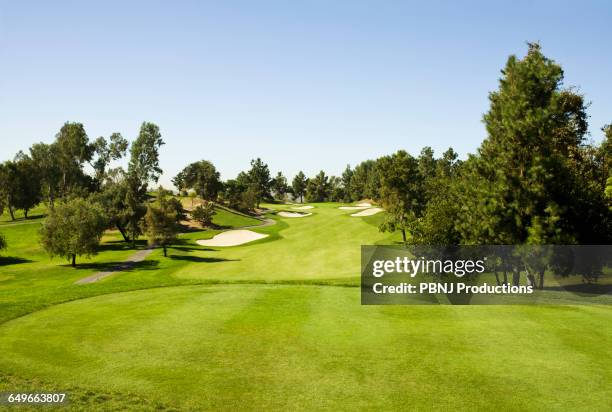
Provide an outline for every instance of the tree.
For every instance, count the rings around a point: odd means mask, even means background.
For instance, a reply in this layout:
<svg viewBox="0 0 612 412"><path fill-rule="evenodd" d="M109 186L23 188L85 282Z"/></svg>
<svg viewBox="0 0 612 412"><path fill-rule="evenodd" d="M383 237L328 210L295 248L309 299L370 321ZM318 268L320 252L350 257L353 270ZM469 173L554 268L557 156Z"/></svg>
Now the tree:
<svg viewBox="0 0 612 412"><path fill-rule="evenodd" d="M271 183L272 183L268 166L259 158L251 160L251 168L247 174L249 183L254 190L256 207L258 208L262 200L270 197Z"/></svg>
<svg viewBox="0 0 612 412"><path fill-rule="evenodd" d="M191 213L192 218L200 224L203 228L211 225L213 217L215 213L214 203L209 201L195 207Z"/></svg>
<svg viewBox="0 0 612 412"><path fill-rule="evenodd" d="M41 188L39 170L30 157L21 152L19 152L13 161L7 161L0 165L0 202L8 209L12 220L15 220L14 212L19 209L23 210L26 218L29 210L40 202L41 198Z"/></svg>
<svg viewBox="0 0 612 412"><path fill-rule="evenodd" d="M160 187L158 193L156 204L148 204L144 220L145 229L149 245L157 245L163 248L164 257L167 257L167 247L176 241L178 233L178 226L176 223L176 213L173 207L168 201L164 190Z"/></svg>
<svg viewBox="0 0 612 412"><path fill-rule="evenodd" d="M328 199L330 194L330 188L329 179L322 170L313 178L308 180L306 193L306 197L308 202L322 202Z"/></svg>
<svg viewBox="0 0 612 412"><path fill-rule="evenodd" d="M60 173L59 191L62 197L80 187L86 186L88 182L87 176L83 172L84 163L91 161L95 148L90 143L82 123L76 123L66 122L62 127L56 136L54 147L54 152Z"/></svg>
<svg viewBox="0 0 612 412"><path fill-rule="evenodd" d="M73 268L76 264L76 256L84 255L88 257L97 254L99 243L107 223L102 210L97 204L86 199L74 198L57 204L55 208L50 210L40 231L42 247L52 256L59 256L70 260Z"/></svg>
<svg viewBox="0 0 612 412"><path fill-rule="evenodd" d="M173 184L180 190L192 189L204 200L216 201L218 193L222 188L219 173L211 162L204 160L196 162L192 163L187 166L173 178Z"/></svg>
<svg viewBox="0 0 612 412"><path fill-rule="evenodd" d="M32 161L38 167L41 186L41 191L47 200L47 203L50 208L53 208L55 199L60 189L60 183L62 179L62 172L57 160L58 156L57 144L52 144L38 143L31 146L29 150Z"/></svg>
<svg viewBox="0 0 612 412"><path fill-rule="evenodd" d="M225 182L224 198L227 202L230 208L245 212L252 211L256 206L256 195L255 190L248 182L248 178L245 173L241 173L236 179L232 179Z"/></svg>
<svg viewBox="0 0 612 412"><path fill-rule="evenodd" d="M299 171L297 175L293 178L292 184L293 192L295 196L299 196L301 204L303 202L303 198L307 187L308 180L302 171Z"/></svg>
<svg viewBox="0 0 612 412"><path fill-rule="evenodd" d="M271 187L276 196L277 200L284 200L285 196L289 189L286 177L281 173L283 172L278 172L275 178L272 179Z"/></svg>
<svg viewBox="0 0 612 412"><path fill-rule="evenodd" d="M353 201L352 196L352 189L351 182L353 175L353 171L349 165L347 165L346 168L342 174L341 181L343 189L344 195L343 201L348 203ZM359 199L354 199L357 200Z"/></svg>
<svg viewBox="0 0 612 412"><path fill-rule="evenodd" d="M140 131L138 138L133 142L130 153L131 155L126 178L127 189L126 192L125 204L129 218L128 228L134 248L137 237L141 234L140 221L146 212L146 208L143 203L146 199L146 194L149 181L157 182L162 172L159 166L159 148L164 144L158 126L149 122L143 122Z"/></svg>
<svg viewBox="0 0 612 412"><path fill-rule="evenodd" d="M381 185L380 190L381 203L387 212L385 221L380 226L381 231L401 231L403 242L407 242L406 230L411 222L422 214L423 205L423 181L419 171L419 164L417 160L405 151L401 150L392 155L380 158L377 163L377 167L380 172Z"/></svg>
<svg viewBox="0 0 612 412"><path fill-rule="evenodd" d="M94 181L97 189L99 189L105 177L106 170L111 161L120 159L126 154L129 144L126 139L124 139L120 133L113 133L110 137L108 142L104 137L101 136L96 139L93 144L93 151L96 155L95 161L91 162L91 165L94 170Z"/></svg>
<svg viewBox="0 0 612 412"><path fill-rule="evenodd" d="M20 151L16 156L14 161L16 176L16 180L11 188L13 192L12 199L14 208L23 210L25 219L27 219L29 210L38 204L42 199L40 176L38 167L30 157Z"/></svg>
<svg viewBox="0 0 612 412"><path fill-rule="evenodd" d="M0 236L0 250L6 249L7 247L7 243L5 238L1 233Z"/></svg>
<svg viewBox="0 0 612 412"><path fill-rule="evenodd" d="M345 190L342 182L342 178L335 176L331 176L329 179L329 192L327 200L334 202L340 202L344 201L345 197Z"/></svg>
<svg viewBox="0 0 612 412"><path fill-rule="evenodd" d="M371 160L367 160L362 162L355 167L350 183L351 193L351 198L354 200L367 199L378 199L380 196L380 175L377 166L377 161Z"/></svg>

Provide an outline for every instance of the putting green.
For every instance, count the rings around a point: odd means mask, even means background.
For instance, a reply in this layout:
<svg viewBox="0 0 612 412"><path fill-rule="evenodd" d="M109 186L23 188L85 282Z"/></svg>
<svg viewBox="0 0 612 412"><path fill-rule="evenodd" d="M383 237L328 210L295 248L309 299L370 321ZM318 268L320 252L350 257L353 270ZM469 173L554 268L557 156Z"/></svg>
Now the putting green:
<svg viewBox="0 0 612 412"><path fill-rule="evenodd" d="M0 367L53 382L58 388L78 384L89 388L133 393L184 409L304 409L410 409L599 410L611 400L611 368L609 362L612 350L608 308L593 307L360 307L358 289L327 286L224 285L220 286L186 286L106 295L58 305L0 325Z"/></svg>

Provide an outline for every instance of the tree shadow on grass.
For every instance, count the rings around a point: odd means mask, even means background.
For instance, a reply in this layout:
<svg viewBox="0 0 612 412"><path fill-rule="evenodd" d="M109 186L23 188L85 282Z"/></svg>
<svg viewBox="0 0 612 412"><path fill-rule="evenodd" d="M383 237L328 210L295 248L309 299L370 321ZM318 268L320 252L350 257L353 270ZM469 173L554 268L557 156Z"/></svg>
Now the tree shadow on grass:
<svg viewBox="0 0 612 412"><path fill-rule="evenodd" d="M202 257L186 255L170 255L169 257L174 260L181 260L190 262L201 263L211 263L231 261L239 261L239 259L229 259L209 257Z"/></svg>
<svg viewBox="0 0 612 412"><path fill-rule="evenodd" d="M129 271L136 270L155 270L159 265L159 260L144 260L139 262L129 261L131 260L123 261L102 262L82 263L79 264L77 259L77 265L73 269L82 270L95 270L99 272ZM72 267L68 264L61 266L68 267Z"/></svg>
<svg viewBox="0 0 612 412"><path fill-rule="evenodd" d="M191 245L181 246L174 245L170 247L173 249L187 252L196 251L206 251L215 252L219 250L217 250L203 247L193 246Z"/></svg>
<svg viewBox="0 0 612 412"><path fill-rule="evenodd" d="M111 240L113 241L108 241L101 244L99 248L100 251L110 251L127 250L132 249L132 242L126 242L122 240ZM147 241L142 239L136 241L136 247L135 251L144 247L147 245Z"/></svg>
<svg viewBox="0 0 612 412"><path fill-rule="evenodd" d="M0 266L11 265L15 264L28 263L32 262L32 260L17 257L7 256L0 256Z"/></svg>

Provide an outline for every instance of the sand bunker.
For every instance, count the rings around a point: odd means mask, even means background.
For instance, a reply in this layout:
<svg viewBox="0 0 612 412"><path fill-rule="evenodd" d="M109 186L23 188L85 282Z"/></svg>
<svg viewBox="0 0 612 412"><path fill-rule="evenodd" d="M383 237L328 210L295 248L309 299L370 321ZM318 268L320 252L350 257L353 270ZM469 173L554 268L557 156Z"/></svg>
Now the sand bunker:
<svg viewBox="0 0 612 412"><path fill-rule="evenodd" d="M341 210L363 210L368 208L371 206L343 206L338 208Z"/></svg>
<svg viewBox="0 0 612 412"><path fill-rule="evenodd" d="M371 208L363 210L357 213L352 214L349 216L357 217L361 217L374 215L378 213L383 211L383 209L381 208L375 207L377 208Z"/></svg>
<svg viewBox="0 0 612 412"><path fill-rule="evenodd" d="M291 208L295 210L300 210L313 209L314 207L315 206L306 205L305 206L293 207Z"/></svg>
<svg viewBox="0 0 612 412"><path fill-rule="evenodd" d="M365 203L359 203L355 206L360 207L372 207L372 204L368 202L363 202Z"/></svg>
<svg viewBox="0 0 612 412"><path fill-rule="evenodd" d="M214 236L212 239L201 240L197 240L197 244L204 246L234 246L239 245L261 239L267 237L267 234L261 234L248 230L232 230L224 232Z"/></svg>
<svg viewBox="0 0 612 412"><path fill-rule="evenodd" d="M279 216L289 218L297 218L304 217L312 215L312 213L306 213L288 212L282 211L278 213Z"/></svg>

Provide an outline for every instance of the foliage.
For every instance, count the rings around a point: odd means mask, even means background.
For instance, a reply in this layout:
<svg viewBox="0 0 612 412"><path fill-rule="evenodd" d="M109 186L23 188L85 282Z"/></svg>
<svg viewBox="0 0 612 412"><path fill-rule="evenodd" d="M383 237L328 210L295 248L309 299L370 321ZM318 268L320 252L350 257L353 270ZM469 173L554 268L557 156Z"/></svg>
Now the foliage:
<svg viewBox="0 0 612 412"><path fill-rule="evenodd" d="M292 182L292 187L294 196L299 197L302 204L306 190L308 181L308 180L303 172L299 171L297 175L294 178Z"/></svg>
<svg viewBox="0 0 612 412"><path fill-rule="evenodd" d="M215 213L215 208L213 202L208 201L195 207L192 211L191 214L192 219L198 222L202 227L206 227L211 225L213 217Z"/></svg>
<svg viewBox="0 0 612 412"><path fill-rule="evenodd" d="M255 196L255 204L258 208L260 203L263 199L271 198L270 191L272 186L272 182L268 166L259 158L251 160L251 168L246 175L249 186Z"/></svg>
<svg viewBox="0 0 612 412"><path fill-rule="evenodd" d="M97 204L86 199L78 198L72 198L58 204L49 213L43 224L40 233L42 246L50 255L63 257L72 261L72 266L76 266L76 256L84 255L88 257L97 254L100 240L107 223L102 210Z"/></svg>
<svg viewBox="0 0 612 412"><path fill-rule="evenodd" d="M276 198L279 200L284 200L286 194L289 190L288 183L286 177L281 173L283 172L278 172L276 176L272 179L271 186Z"/></svg>
<svg viewBox="0 0 612 412"><path fill-rule="evenodd" d="M192 163L187 166L173 178L173 184L180 190L184 190L193 189L200 198L213 201L217 199L218 192L222 189L222 185L219 173L211 162L204 160Z"/></svg>
<svg viewBox="0 0 612 412"><path fill-rule="evenodd" d="M146 213L144 217L144 223L145 231L149 245L156 245L162 247L164 256L167 256L167 247L176 241L178 233L178 226L176 222L176 210L167 199L165 191L160 187L157 200L154 204L148 204Z"/></svg>
<svg viewBox="0 0 612 412"><path fill-rule="evenodd" d="M309 202L320 202L324 201L328 199L330 194L330 185L328 176L326 176L325 172L321 170L314 178L308 180L307 184L306 193L306 200Z"/></svg>
<svg viewBox="0 0 612 412"><path fill-rule="evenodd" d="M146 208L144 205L149 181L157 182L162 171L159 165L159 148L164 144L158 126L152 123L147 122L143 122L138 138L133 142L130 153L131 155L126 178L126 191L125 204L128 217L127 229L130 234L131 241L134 247L137 237L142 233L140 221L146 212Z"/></svg>

